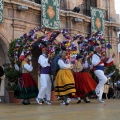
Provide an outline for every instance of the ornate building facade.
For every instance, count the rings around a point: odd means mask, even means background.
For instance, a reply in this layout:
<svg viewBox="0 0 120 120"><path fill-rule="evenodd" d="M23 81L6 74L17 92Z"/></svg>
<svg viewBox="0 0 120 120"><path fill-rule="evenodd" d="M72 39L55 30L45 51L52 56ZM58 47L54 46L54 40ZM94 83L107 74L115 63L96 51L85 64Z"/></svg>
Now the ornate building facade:
<svg viewBox="0 0 120 120"><path fill-rule="evenodd" d="M71 34L75 34L78 33L85 36L91 33L91 21L90 10L90 6L96 7L105 10L105 38L111 43L118 58L117 48L118 44L118 41L116 28L120 27L120 24L116 18L114 0L60 0L60 29L68 29ZM18 38L25 33L36 27L41 25L41 4L40 0L4 0L4 5L3 16L4 20L3 23L0 23L0 65L7 65L8 62L9 64L9 60L7 54L9 46L9 43L16 38ZM2 84L0 90L0 96L6 96L5 89L5 81L2 81ZM116 64L119 64L119 59L116 59ZM80 11L77 12L76 7L79 8ZM35 74L34 76L37 81L37 75ZM62 36L61 38L58 39L62 39ZM21 9L18 8L22 7L21 8ZM6 101L6 99L3 100Z"/></svg>

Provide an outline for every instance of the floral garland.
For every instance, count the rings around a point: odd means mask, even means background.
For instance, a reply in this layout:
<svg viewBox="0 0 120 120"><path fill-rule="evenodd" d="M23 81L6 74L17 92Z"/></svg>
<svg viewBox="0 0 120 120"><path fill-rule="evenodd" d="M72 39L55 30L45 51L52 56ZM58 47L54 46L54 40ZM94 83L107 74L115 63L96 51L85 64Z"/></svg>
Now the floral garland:
<svg viewBox="0 0 120 120"><path fill-rule="evenodd" d="M94 47L99 44L99 45L103 46L101 48L102 51L106 51L106 48L111 49L112 49L112 47L103 37L103 36L100 31L97 32L92 34L91 36L87 36L85 39L82 35L76 34L75 36L71 36L68 32L68 31L64 29L60 31L56 31L50 32L44 29L41 29L41 27L37 27L37 28L30 30L30 32L25 34L19 38L17 40L16 47L15 45L14 52L14 58L15 62L20 60L19 59L18 51L23 45L23 52L31 51L33 48L33 47L37 46L38 48L42 48L43 46L48 47L49 51L49 52L51 55L54 54L57 48L61 49L64 48L68 51L68 59L73 63L75 62L76 58L76 57L78 53L77 49L78 49L75 43L73 42L76 40L78 40L79 50L80 53L79 54L83 57L87 55L92 55L90 54L94 51ZM57 44L55 40L59 34L62 34L65 39L61 42L57 42ZM44 36L39 36L38 37L37 32L41 32L44 33Z"/></svg>

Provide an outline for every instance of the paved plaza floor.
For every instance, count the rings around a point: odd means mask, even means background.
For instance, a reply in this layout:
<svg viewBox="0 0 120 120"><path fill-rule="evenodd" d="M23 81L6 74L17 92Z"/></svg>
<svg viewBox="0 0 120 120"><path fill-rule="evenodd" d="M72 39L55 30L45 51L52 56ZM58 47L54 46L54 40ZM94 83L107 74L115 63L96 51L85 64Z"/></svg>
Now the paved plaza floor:
<svg viewBox="0 0 120 120"><path fill-rule="evenodd" d="M97 100L91 100L91 103L85 103L83 102L79 104L76 104L76 101L72 101L69 106L61 105L60 106L60 101L54 102L52 102L52 105L48 105L44 104L45 105L39 105L36 103L31 103L30 105L24 106L26 105L16 104L0 104L0 120L120 120L120 99L108 99L110 100L105 100L105 103L98 103Z"/></svg>

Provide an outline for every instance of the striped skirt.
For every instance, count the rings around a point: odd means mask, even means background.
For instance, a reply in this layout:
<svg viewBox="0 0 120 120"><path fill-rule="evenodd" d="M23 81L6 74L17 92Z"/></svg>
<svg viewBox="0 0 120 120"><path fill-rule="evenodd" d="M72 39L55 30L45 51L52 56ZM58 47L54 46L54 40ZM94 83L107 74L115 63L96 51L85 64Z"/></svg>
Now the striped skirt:
<svg viewBox="0 0 120 120"><path fill-rule="evenodd" d="M74 79L73 75L71 71L67 69L63 69L65 70L59 70L56 77L55 86L56 86L55 89L55 94L58 96L69 95L70 94L75 95L76 89L75 91L75 86Z"/></svg>

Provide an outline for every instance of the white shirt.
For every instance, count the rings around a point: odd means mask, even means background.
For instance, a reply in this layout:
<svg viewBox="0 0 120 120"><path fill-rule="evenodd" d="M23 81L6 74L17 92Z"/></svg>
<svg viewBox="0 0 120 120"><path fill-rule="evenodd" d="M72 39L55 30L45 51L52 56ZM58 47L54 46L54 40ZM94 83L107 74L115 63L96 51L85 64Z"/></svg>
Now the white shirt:
<svg viewBox="0 0 120 120"><path fill-rule="evenodd" d="M92 65L94 66L98 65L101 61L100 57L98 55L94 54L92 57ZM113 58L111 56L106 62L107 64L112 62L113 60ZM101 63L100 66L104 66L104 63Z"/></svg>
<svg viewBox="0 0 120 120"><path fill-rule="evenodd" d="M64 61L60 59L59 58L58 63L59 67L63 69L70 69L71 65L72 64L68 64L64 63Z"/></svg>
<svg viewBox="0 0 120 120"><path fill-rule="evenodd" d="M87 61L86 60L85 63L82 64L84 70L85 69L89 67L89 65Z"/></svg>
<svg viewBox="0 0 120 120"><path fill-rule="evenodd" d="M33 68L32 64L26 64L28 63L24 64L24 68L28 71L30 72L34 69Z"/></svg>
<svg viewBox="0 0 120 120"><path fill-rule="evenodd" d="M98 65L101 61L100 57L98 55L94 54L93 53L92 60L92 65L94 66ZM103 64L101 64L99 65L104 66L104 63L101 63Z"/></svg>
<svg viewBox="0 0 120 120"><path fill-rule="evenodd" d="M19 71L19 66L16 64L14 64L14 66L15 70Z"/></svg>
<svg viewBox="0 0 120 120"><path fill-rule="evenodd" d="M115 60L111 57L106 61L107 64Z"/></svg>
<svg viewBox="0 0 120 120"><path fill-rule="evenodd" d="M85 69L90 68L88 69L93 69L93 65L90 65L86 60L85 63L82 64L83 68L82 70Z"/></svg>
<svg viewBox="0 0 120 120"><path fill-rule="evenodd" d="M38 62L43 68L49 66L51 65L48 63L48 57L47 59L44 55L40 55L38 61Z"/></svg>

